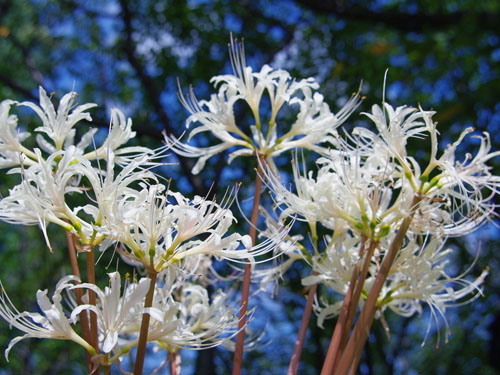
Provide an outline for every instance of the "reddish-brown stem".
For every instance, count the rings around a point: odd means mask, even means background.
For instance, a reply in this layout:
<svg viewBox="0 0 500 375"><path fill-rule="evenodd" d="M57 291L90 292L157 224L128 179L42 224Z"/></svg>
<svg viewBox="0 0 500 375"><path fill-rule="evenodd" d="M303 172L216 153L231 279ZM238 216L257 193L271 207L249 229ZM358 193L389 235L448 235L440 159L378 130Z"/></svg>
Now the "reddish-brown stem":
<svg viewBox="0 0 500 375"><path fill-rule="evenodd" d="M389 249L385 255L374 283L350 337L338 366L334 374L337 375L346 375L348 371L355 372L358 363L355 363L355 359L360 357L362 351L370 330L375 314L377 307L377 300L380 292L383 286L398 252L401 248L405 237L411 223L416 207L422 198L417 194L413 199L410 206L411 214L404 219Z"/></svg>
<svg viewBox="0 0 500 375"><path fill-rule="evenodd" d="M375 250L380 242L371 239L367 254L365 258L361 272L358 278L358 282L356 284L353 295L353 301L355 308L350 310L347 322L346 323L347 330L350 330L351 326L359 301L364 285L372 259ZM345 340L347 337L345 335Z"/></svg>
<svg viewBox="0 0 500 375"><path fill-rule="evenodd" d="M290 362L288 370L287 375L296 375L297 373L302 350L312 310L313 303L317 288L317 284L309 286L308 292L308 296L297 339L295 343L294 351Z"/></svg>
<svg viewBox="0 0 500 375"><path fill-rule="evenodd" d="M333 332L329 348L322 368L321 375L331 375L337 358L339 347L344 335L346 335L346 324L351 306L352 295L359 272L359 265L356 265L351 276L349 287L341 307L341 311Z"/></svg>
<svg viewBox="0 0 500 375"><path fill-rule="evenodd" d="M343 349L350 330L351 322L359 301L359 293L356 292L362 290L362 285L366 276L365 266L364 266L360 274L359 265L355 265L351 278L348 290L344 299L339 317L335 326L331 341L323 367L322 374L327 374L329 375L333 373L339 358L342 354ZM363 237L360 245L359 254L360 259L363 259L366 245L366 237ZM368 257L371 257L372 252L369 251L364 263L366 266Z"/></svg>
<svg viewBox="0 0 500 375"><path fill-rule="evenodd" d="M145 356L146 352L146 348L148 332L149 328L150 316L148 313L144 313L142 317L139 339L135 364L134 369L134 375L142 375ZM157 273L152 267L149 271L149 277L151 281L149 289L145 299L144 308L148 308L152 306L152 305L157 275Z"/></svg>
<svg viewBox="0 0 500 375"><path fill-rule="evenodd" d="M359 363L363 352L362 348L361 350L356 350L356 352L352 362L351 366L349 370L348 375L356 375L357 367L358 369Z"/></svg>
<svg viewBox="0 0 500 375"><path fill-rule="evenodd" d="M90 329L89 335L90 343L95 349L99 353L98 332L97 319L97 315L93 311L89 311ZM88 283L95 285L96 284L95 273L94 246L90 246L90 250L86 254L86 261L87 279ZM89 304L95 306L96 304L96 295L94 291L90 290L88 291L89 299ZM100 371L98 366L92 374L98 375Z"/></svg>
<svg viewBox="0 0 500 375"><path fill-rule="evenodd" d="M244 276L241 293L242 293L238 328L239 330L237 335L234 356L232 375L240 375L243 359L243 352L245 335L246 315L247 315L251 275L251 265L246 263L245 267ZM252 212L250 222L250 229L249 234L254 246L256 242L257 225L259 213L258 212L260 202L262 183L262 169L265 162L263 155L258 155L258 167L255 182L255 189Z"/></svg>
<svg viewBox="0 0 500 375"><path fill-rule="evenodd" d="M75 238L72 233L65 231L68 250L68 254L71 266L72 274L76 276L81 280L81 276L77 259L76 255ZM79 314L82 333L82 337L88 342L90 343L89 332L89 325L87 311L83 311ZM83 291L79 287L75 289L76 300L79 306L83 304L82 298L83 296ZM85 349L86 360L88 371L91 372L93 367L91 359L91 355Z"/></svg>
<svg viewBox="0 0 500 375"><path fill-rule="evenodd" d="M180 375L181 373L181 358L180 354L178 350L171 350L173 351L169 351L168 357L169 359L169 363L170 375Z"/></svg>
<svg viewBox="0 0 500 375"><path fill-rule="evenodd" d="M359 301L368 272L369 267L375 250L380 242L373 240L371 240L366 257L365 258L362 270L360 274L353 293L351 306L345 326L345 333L342 338L342 339L333 369L334 372L339 360L342 356L345 347L347 342L348 336L347 332L351 331L350 330ZM360 251L361 257L363 256L364 248L364 242Z"/></svg>

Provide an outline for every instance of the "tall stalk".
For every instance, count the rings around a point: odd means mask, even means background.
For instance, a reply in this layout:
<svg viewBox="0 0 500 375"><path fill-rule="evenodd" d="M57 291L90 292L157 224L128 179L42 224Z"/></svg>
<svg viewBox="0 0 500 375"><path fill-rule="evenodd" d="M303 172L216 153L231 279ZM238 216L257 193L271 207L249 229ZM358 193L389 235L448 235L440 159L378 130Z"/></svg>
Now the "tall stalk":
<svg viewBox="0 0 500 375"><path fill-rule="evenodd" d="M289 366L288 370L287 375L296 375L298 371L299 364L307 329L309 323L312 310L312 307L318 284L314 284L309 287L308 292L308 296L298 335L295 344L294 349Z"/></svg>
<svg viewBox="0 0 500 375"><path fill-rule="evenodd" d="M378 244L377 241L371 240L366 256L365 253L367 238L363 236L359 251L359 260L364 259L363 266L360 272L358 263L354 268L347 293L345 298L338 318L323 367L322 374L332 374L335 370L336 365L343 352L357 307L359 303L359 299L363 288L374 251Z"/></svg>
<svg viewBox="0 0 500 375"><path fill-rule="evenodd" d="M168 354L169 363L170 375L180 375L181 373L181 358L180 354L178 350L170 350Z"/></svg>
<svg viewBox="0 0 500 375"><path fill-rule="evenodd" d="M362 351L370 330L375 314L377 307L377 299L389 273L391 267L401 247L414 215L416 206L422 199L420 195L415 195L410 205L411 213L403 221L383 260L373 285L347 344L342 357L333 375L344 375L349 372L355 372L357 368Z"/></svg>
<svg viewBox="0 0 500 375"><path fill-rule="evenodd" d="M77 259L76 255L75 238L74 234L66 231L65 232L69 258L72 272L72 274L76 276L81 280L81 276ZM88 342L91 342L89 335L89 323L88 318L87 311L84 310L79 314L82 333L82 337ZM89 373L93 370L93 366L90 353L85 349L86 362ZM75 289L76 300L78 305L82 305L83 303L82 296L83 298L83 291L79 288Z"/></svg>
<svg viewBox="0 0 500 375"><path fill-rule="evenodd" d="M307 330L309 323L313 304L317 289L317 284L314 284L309 287L307 301L305 306L300 328L299 327L299 332L294 346L294 350L291 358L288 370L287 375L296 375L298 371L299 364ZM313 221L309 222L311 233L312 246L316 252L318 248L317 223ZM316 275L316 272L312 272L312 275Z"/></svg>
<svg viewBox="0 0 500 375"><path fill-rule="evenodd" d="M246 324L246 318L248 306L251 276L251 265L246 263L245 267L243 283L238 327L239 331L237 335L236 342L233 365L233 375L240 375L243 359L243 355L245 332L244 328ZM255 181L255 189L252 212L251 214L249 236L250 234L253 246L256 242L256 235L258 218L259 214L258 211L261 197L262 179L261 180L263 164L265 163L264 156L258 154L258 166Z"/></svg>
<svg viewBox="0 0 500 375"><path fill-rule="evenodd" d="M379 246L379 242L372 239L369 246L367 254L364 261L363 267L357 281L353 294L353 301L356 308L350 309L348 319L346 324L348 330L350 329L355 313L357 307L359 303L359 299L361 295L368 273L369 267L370 266L375 249ZM361 254L361 258L363 258L364 254Z"/></svg>
<svg viewBox="0 0 500 375"><path fill-rule="evenodd" d="M344 336L347 334L346 329L346 325L352 304L352 298L359 272L359 265L356 265L351 276L350 284L343 302L339 316L337 320L327 354L322 368L321 375L331 375L333 371L337 358L340 346Z"/></svg>
<svg viewBox="0 0 500 375"><path fill-rule="evenodd" d="M96 313L92 311L89 311L90 325L89 324L90 330L89 334L90 344L95 348L96 352L99 352L98 334L97 317ZM96 285L95 272L95 267L94 246L91 246L89 251L86 254L86 261L87 281L91 284ZM95 306L96 304L96 295L94 291L90 290L88 291L89 299L89 304ZM100 374L99 366L97 366L91 374Z"/></svg>
<svg viewBox="0 0 500 375"><path fill-rule="evenodd" d="M345 329L336 358L333 368L333 373L338 365L339 360L342 356L344 350L347 343L348 336L348 332L350 332L359 301L367 276L369 267L375 250L378 246L379 242L372 239L370 243L366 257L364 261L363 267L359 276L353 292L352 301L347 320L345 324ZM359 257L362 258L363 254Z"/></svg>
<svg viewBox="0 0 500 375"><path fill-rule="evenodd" d="M134 369L134 375L142 375L145 356L146 350L147 339L149 327L150 317L149 313L143 313L142 319L136 357ZM152 268L148 271L148 275L151 281L148 292L145 299L144 308L148 308L152 306L153 299L155 288L157 273L154 269L154 267L150 267Z"/></svg>

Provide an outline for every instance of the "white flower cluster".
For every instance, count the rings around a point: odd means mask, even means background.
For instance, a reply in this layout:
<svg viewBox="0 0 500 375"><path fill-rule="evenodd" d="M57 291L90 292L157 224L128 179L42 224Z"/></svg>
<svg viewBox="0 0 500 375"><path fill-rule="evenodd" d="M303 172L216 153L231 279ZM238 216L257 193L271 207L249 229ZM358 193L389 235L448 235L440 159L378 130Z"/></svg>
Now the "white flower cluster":
<svg viewBox="0 0 500 375"><path fill-rule="evenodd" d="M468 154L462 162L457 161L456 151L472 129L466 129L455 143L438 156L438 132L432 118L434 112L407 106L394 108L389 104L373 105L371 113L364 113L375 125L375 132L366 127L357 127L346 137L341 137L337 131L359 104L361 98L356 93L336 115L330 111L313 78L295 81L286 71L272 69L266 65L257 73L246 65L242 44L231 39L230 52L234 75L215 76L211 81L218 90L209 100L196 100L192 89L186 98L180 93L181 101L190 113L186 126L199 124L190 131L188 140L203 132L209 132L222 142L206 148L189 145L172 138L166 140L178 154L199 159L192 171L197 174L212 155L230 148L229 162L236 157L258 155L266 164L264 181L274 195L276 206L281 208L280 222L291 216L308 223L313 242L313 254L308 253L304 236L285 236L279 247L280 253L287 259L273 267L255 271L254 275L262 284L280 277L295 261L303 260L311 266L313 273L302 281L306 286L321 282L345 296L355 267L361 267L366 258L370 256L362 295L366 298L377 275L382 262L404 220L410 216L410 226L379 298L381 311L388 307L405 316L421 311L421 303L425 302L442 315L446 308L476 291L480 292L480 285L488 272L484 272L472 283L461 277L450 277L444 269L445 255L451 251L445 247L446 237L462 236L475 230L496 212L493 196L498 193L500 177L492 175L486 163L500 152L492 152L488 133L478 137L481 143L475 157ZM297 160L293 164L294 192L283 186L272 158L287 150L304 148L319 152L316 174L305 166L301 169ZM254 123L250 124L250 134L236 121L235 103L243 101L252 113ZM428 145L428 160L408 153L407 145L412 138ZM278 113L288 106L288 112L299 109L290 127L282 126ZM262 209L268 227L260 236L272 236L281 225ZM322 309L317 302L321 324L325 316L337 315L342 305L338 303ZM326 234L324 251L319 251L318 230ZM270 109L266 112L263 98L267 93ZM364 250L373 246L372 254Z"/></svg>
<svg viewBox="0 0 500 375"><path fill-rule="evenodd" d="M93 355L106 355L106 363L110 364L137 344L143 314L148 313L152 318L148 340L164 348L186 347L198 349L221 344L238 332L238 320L229 308L226 293L218 291L210 299L205 286L213 281L217 275L212 266L212 259L224 259L241 263L255 263L255 257L273 251L287 231L278 231L274 237L253 248L249 235L230 233L230 228L236 220L229 208L231 198L221 204L197 196L191 200L161 184L151 169L158 165L168 147L153 150L143 147L124 145L136 134L131 130L132 122L116 109L112 110L109 133L99 147L93 140L98 129L92 127L75 143L75 125L83 120L92 122L88 110L96 105L90 104L75 106L76 93L72 92L63 96L56 111L46 92L40 87L40 106L30 103L7 100L0 103L0 166L21 179L0 202L0 219L9 223L40 226L48 246L52 249L46 230L49 224L59 225L76 238L76 248L81 253L112 247L129 263L159 277L154 289L152 306L145 307L145 299L152 279L146 278L127 284L122 295L119 273L109 274L110 286L103 289L92 283L82 283L74 276L65 277L58 283L51 302L44 291L37 292L38 304L43 314L17 311L2 288L0 302L0 316L26 334L13 340L6 351L6 356L13 345L23 338L35 337L71 340L83 346ZM40 118L43 124L35 129L37 147L31 150L22 145L31 134L19 131L17 117L9 112L16 106L30 107ZM72 329L81 314L92 311L98 316L99 349L94 347ZM83 303L72 297L68 313L63 309L61 293L65 291L72 295L78 290L84 292ZM85 205L71 206L71 194L79 194L87 198ZM97 297L97 304L90 304L88 295L93 292ZM165 282L164 273L169 275L169 282Z"/></svg>
<svg viewBox="0 0 500 375"><path fill-rule="evenodd" d="M31 312L18 312L3 289L0 295L0 315L13 326L27 334L12 340L5 352L6 359L13 345L26 338L46 338L70 340L79 344L95 355L97 351L73 329L79 320L79 314L83 311L92 311L97 315L100 353L112 355L108 362L112 363L118 360L133 347L137 345L139 330L144 311L152 315L153 321L149 328L148 340L160 347L169 349L177 347L184 348L200 349L219 345L230 339L237 332L238 318L232 311L227 300L227 294L219 289L210 300L205 287L187 282L182 284L177 281L175 287L165 283L158 283L155 290L153 307L144 309L144 300L151 282L150 278L142 278L138 281L126 283L122 294L121 290L121 279L118 272L109 273L110 286L102 289L93 284L81 283L75 276L66 276L58 283L51 302L47 296L47 291L38 290L37 295L38 305L43 314ZM84 304L77 306L74 295L75 289L91 290L95 292L98 300L96 305ZM68 293L68 311L62 306L62 292Z"/></svg>
<svg viewBox="0 0 500 375"><path fill-rule="evenodd" d="M217 94L212 94L210 100L197 100L192 89L186 98L180 93L181 102L191 114L186 122L186 126L197 123L202 125L191 129L188 140L199 133L210 132L222 142L217 145L208 147L197 147L183 143L172 137L165 139L176 153L188 157L199 158L193 169L193 173L199 173L204 167L207 160L214 155L235 146L236 150L229 154L229 163L236 157L259 154L266 157L269 163L272 163L272 157L296 148L304 148L322 152L326 150L317 145L331 140L337 127L341 125L357 107L361 99L357 93L335 114L330 109L323 96L316 90L319 86L313 77L295 81L287 71L273 69L265 64L259 72L253 72L251 67L246 66L243 45L231 39L230 51L234 74L213 77L211 81L218 90ZM235 105L238 101L244 101L251 111L254 123L249 125L252 134L246 134L243 127L236 122ZM290 111L299 109L291 126L285 127L279 122L278 113L286 108ZM267 92L270 108L267 121L263 121L261 113L262 99Z"/></svg>
<svg viewBox="0 0 500 375"><path fill-rule="evenodd" d="M93 135L99 130L93 127L85 133L75 145L75 125L82 120L91 121L90 113L84 112L96 104L74 105L77 95L74 91L64 95L56 111L45 91L40 87L40 106L26 102L19 103L9 100L0 103L0 168L10 168L9 173L18 173L22 181L9 191L9 195L0 201L0 219L11 223L27 225L39 224L50 248L50 243L46 233L47 224L52 223L62 226L65 230L78 232L83 242L94 230L92 224L86 222L78 216L81 207L70 208L66 202L66 195L83 192L87 188L81 185L81 177L96 174L105 179L107 174L91 163L95 160L107 161L108 169L108 178L116 163L123 164L125 170L143 170L155 165L154 160L160 156L164 149L152 150L145 147L121 147L136 135L131 130L132 123L119 110L114 110L111 119L109 136L98 149L93 142ZM43 125L35 129L38 148L31 150L23 146L22 142L31 135L26 132L18 132L18 121L16 116L9 113L13 105L30 107L40 117ZM133 176L137 180L141 174L137 173ZM94 147L94 151L87 150Z"/></svg>
<svg viewBox="0 0 500 375"><path fill-rule="evenodd" d="M0 295L0 316L26 334L11 341L5 354L21 339L34 337L71 340L83 346L106 367L136 346L145 349L144 336L157 347L174 351L180 348L202 349L225 343L244 329L245 300L241 309L230 308L229 295L219 290L210 296L206 287L217 279L213 259L250 264L281 257L287 258L273 267L255 270L254 278L264 284L283 275L297 261L305 261L311 268L311 274L301 280L304 285L324 284L335 295L355 295L354 308L343 317L351 321L357 305L372 305L360 314L366 332L376 312L379 317L388 308L405 317L421 312L423 302L428 304L435 319L444 315L446 308L466 301L471 293L480 292L487 270L472 282L463 275L451 276L446 271L450 249L445 246L446 238L471 233L497 213L493 198L500 190L500 177L492 175L486 162L500 154L492 151L488 134L480 135L479 151L458 161L457 150L473 129L466 129L456 141L440 154L434 112L406 106L394 108L386 102L365 114L377 130L359 126L342 138L337 131L361 101L357 93L334 115L312 78L294 81L288 72L265 66L257 73L246 65L242 45L231 40L230 51L234 74L211 79L218 91L207 100L198 101L192 92L179 98L190 113L186 125L199 124L190 131L189 138L208 131L221 142L210 147L197 147L166 136L167 146L155 150L124 146L134 135L131 121L118 110L112 110L109 134L99 147L94 142L95 128L91 128L75 143L75 125L83 120L90 123L89 104L75 106L76 93L65 94L56 111L45 91L40 87L40 105L6 100L0 103L0 166L21 179L0 202L0 220L22 225L39 225L50 248L47 227L52 222L75 236L77 251L84 253L112 248L128 263L148 273L149 277L127 282L123 290L119 272L109 274L110 286L101 288L92 283L83 283L75 276L63 277L56 287L51 302L46 291L37 291L38 306L43 314L17 311L2 288ZM255 246L250 236L229 232L236 219L230 209L231 198L219 203L196 196L191 200L165 186L153 172L168 147L183 156L199 158L192 171L199 174L211 156L229 149L229 161L240 156L255 156L260 163L258 179L271 189L279 217L260 207L268 228L259 232L266 240ZM319 152L315 171L309 170L296 159L293 164L294 189L284 187L272 158L297 147ZM19 130L17 117L9 112L15 105L31 108L43 122L35 130L37 147L31 150L23 145L31 134ZM77 334L73 327L84 315L97 318L98 343ZM315 299L319 325L340 312L343 302L329 303L330 297ZM236 121L235 106L242 101L254 117L248 132ZM289 235L289 218L308 224L310 235ZM409 153L407 145L413 138L428 146L427 158ZM76 193L88 198L83 206L71 206L68 197ZM295 118L286 127L282 109ZM67 310L62 305L62 292L69 296ZM256 203L251 225L258 222ZM240 310L244 318L237 318L233 311Z"/></svg>
<svg viewBox="0 0 500 375"><path fill-rule="evenodd" d="M380 269L382 261L389 250L404 220L410 217L411 222L378 299L377 306L382 311L388 307L400 315L407 316L422 311L421 302L429 304L436 319L443 314L447 306L455 305L472 293L480 291L480 286L487 274L486 270L474 281L466 280L463 275L452 277L445 272L446 256L452 251L444 246L447 237L461 236L475 230L493 215L497 206L491 198L499 191L500 177L492 175L486 162L500 153L492 151L488 135L479 136L481 143L475 156L467 155L462 162L457 161L456 150L471 129L467 130L438 157L438 137L436 125L432 120L433 113L406 106L395 108L384 102L383 108L375 105L367 116L376 125L377 133L365 127L355 128L349 140L337 139L337 147L317 160L318 172L301 171L298 162L293 164L295 192L283 187L279 179L271 170L266 173L266 182L275 195L276 205L282 208L281 219L297 217L315 228L318 223L325 234L325 250L304 258L311 265L312 274L302 280L304 285L323 283L341 296L347 293L355 266L361 267L368 255L368 271L364 283L362 296L367 297ZM429 147L429 159L423 162L407 152L407 144L412 137ZM320 326L325 318L337 315L340 311L341 303L323 305L317 300ZM294 256L278 267L280 273L300 257ZM366 249L373 245L373 254L367 255ZM277 270L269 269L268 274Z"/></svg>

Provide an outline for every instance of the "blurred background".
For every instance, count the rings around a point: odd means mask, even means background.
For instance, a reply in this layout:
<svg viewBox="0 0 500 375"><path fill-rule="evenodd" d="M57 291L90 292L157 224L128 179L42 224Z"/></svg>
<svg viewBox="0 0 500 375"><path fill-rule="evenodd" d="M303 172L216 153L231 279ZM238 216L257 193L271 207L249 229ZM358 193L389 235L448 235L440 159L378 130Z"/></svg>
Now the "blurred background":
<svg viewBox="0 0 500 375"><path fill-rule="evenodd" d="M178 82L185 92L191 84L198 98L207 98L213 90L209 82L212 76L231 72L227 47L231 34L244 39L247 61L256 71L264 64L286 69L297 79L315 77L331 109L336 112L361 84L365 98L358 112L349 119L347 127L364 122L359 113L382 101L384 71L389 68L385 99L394 106L411 105L435 110L444 147L470 125L480 132L489 130L494 150L500 149L500 3L496 0L381 0L377 1L345 0L162 1L92 0L0 0L0 99L38 101L39 84L57 100L70 90L78 91L80 103L93 102L100 105L92 114L95 125L107 131L110 109L117 106L133 119L138 143L152 147L161 145L162 131L178 136L184 132L187 113L177 100ZM485 266L491 267L484 289L484 296L465 306L446 311L452 335L447 342L436 334L445 327L432 325L425 345L421 346L430 321L428 308L421 316L404 319L389 313L385 315L390 327L390 340L380 323L376 322L360 367L360 374L500 374L500 262L499 231L494 219L480 231L450 244L455 250L448 266L458 275L477 259L470 276L478 275ZM48 252L39 229L0 224L0 279L19 310L34 311L36 289L53 289L56 281L68 270L64 232L49 227L55 253ZM302 270L296 266L271 294L259 295L252 303L259 306L253 324L265 336L259 347L246 355L244 374L285 374L305 302L299 279ZM211 158L199 176L189 173L195 161L171 156L160 172L172 181L172 187L188 196L214 194L220 196L236 182L244 182L239 195L245 211L252 189L254 161L240 159L227 166L227 153ZM10 363L0 357L0 374L85 374L82 349L67 343L42 340L26 340L17 345L10 354ZM201 352L182 351L184 375L231 374L232 353L219 348ZM334 323L329 320L321 330L312 319L299 373L315 375L320 371ZM19 335L2 321L0 325L0 347L4 351L10 338ZM16 180L2 171L0 175L0 193L5 196ZM27 113L20 112L20 122L32 131L39 123ZM248 113L242 110L237 112L238 120L246 124ZM492 160L493 173L500 174L500 159ZM198 137L201 146L211 144L210 136ZM239 220L242 232L247 230L244 220ZM286 171L290 163L277 163Z"/></svg>

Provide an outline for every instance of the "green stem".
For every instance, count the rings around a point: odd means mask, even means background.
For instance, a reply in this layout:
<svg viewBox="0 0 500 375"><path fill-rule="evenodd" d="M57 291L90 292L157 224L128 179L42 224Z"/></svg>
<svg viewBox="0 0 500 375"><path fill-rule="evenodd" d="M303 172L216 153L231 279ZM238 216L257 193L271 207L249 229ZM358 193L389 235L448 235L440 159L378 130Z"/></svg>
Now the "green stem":
<svg viewBox="0 0 500 375"><path fill-rule="evenodd" d="M108 354L104 354L102 362L101 362L104 373L104 375L111 375L111 368L110 355Z"/></svg>

